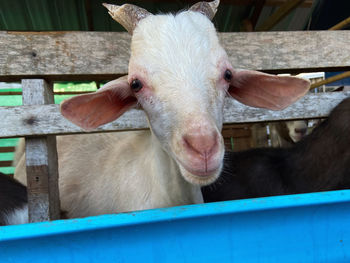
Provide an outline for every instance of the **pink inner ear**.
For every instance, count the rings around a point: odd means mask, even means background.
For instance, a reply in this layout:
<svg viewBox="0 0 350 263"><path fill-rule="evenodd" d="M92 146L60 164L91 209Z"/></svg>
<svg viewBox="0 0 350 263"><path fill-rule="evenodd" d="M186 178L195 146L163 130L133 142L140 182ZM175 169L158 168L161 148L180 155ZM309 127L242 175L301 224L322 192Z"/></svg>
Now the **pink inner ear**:
<svg viewBox="0 0 350 263"><path fill-rule="evenodd" d="M275 110L280 110L285 108L299 99L306 94L310 86L310 82L301 78L286 76L277 76L254 71L243 70L243 71L234 72L232 80L230 84L229 92L234 98L243 103L250 106Z"/></svg>
<svg viewBox="0 0 350 263"><path fill-rule="evenodd" d="M95 129L99 126L110 122L118 118L126 111L138 102L132 93L125 77L107 83L101 90L94 93L76 96L66 100L61 103L61 112L63 116L75 124L87 130Z"/></svg>

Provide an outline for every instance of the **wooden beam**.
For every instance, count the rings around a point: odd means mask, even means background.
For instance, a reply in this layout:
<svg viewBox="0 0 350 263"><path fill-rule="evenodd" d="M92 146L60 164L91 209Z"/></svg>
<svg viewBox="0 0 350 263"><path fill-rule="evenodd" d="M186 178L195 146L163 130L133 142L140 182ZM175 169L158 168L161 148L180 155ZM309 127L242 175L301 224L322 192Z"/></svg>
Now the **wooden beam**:
<svg viewBox="0 0 350 263"><path fill-rule="evenodd" d="M29 221L32 222L38 222L59 219L60 213L60 206L58 184L58 164L57 157L56 140L55 136L41 136L43 137L30 138L26 138L26 151L25 149L28 199ZM28 79L26 80L22 80L23 94L23 105L36 105L54 103L52 85L47 84L43 79ZM34 127L39 124L34 121L32 124Z"/></svg>
<svg viewBox="0 0 350 263"><path fill-rule="evenodd" d="M45 32L38 33L0 32L0 60L0 81L18 80L25 77L30 78L38 77L53 80L78 80L103 79L107 80L115 78L121 75L127 74L130 51L130 37L127 33L105 32ZM234 67L260 70L270 72L298 72L323 71L339 71L350 70L350 31L338 31L265 32L243 33L219 33L220 40L227 52L230 60Z"/></svg>
<svg viewBox="0 0 350 263"><path fill-rule="evenodd" d="M256 29L256 31L267 31L271 29L280 21L285 17L292 11L304 2L306 0L292 0L288 1L284 4L265 21L261 26Z"/></svg>
<svg viewBox="0 0 350 263"><path fill-rule="evenodd" d="M324 80L318 82L312 83L310 89L314 89L320 86L328 84L342 79L350 77L350 71L347 71L328 78Z"/></svg>
<svg viewBox="0 0 350 263"><path fill-rule="evenodd" d="M127 33L97 32L0 32L0 51L0 81L2 76L17 75L23 78L27 76L31 78L35 76L42 76L47 79L47 75L52 79L61 78L61 75L71 76L78 75L93 75L110 75L127 74L128 62L130 54L130 37ZM2 50L7 48L7 53Z"/></svg>
<svg viewBox="0 0 350 263"><path fill-rule="evenodd" d="M291 32L258 32L236 33L221 33L220 38L233 66L237 68L255 69L270 72L301 72L324 71L336 71L337 68L350 69L350 31L303 31Z"/></svg>
<svg viewBox="0 0 350 263"><path fill-rule="evenodd" d="M350 92L335 92L333 93L328 93L308 94L303 98L283 111L273 111L249 107L241 104L233 99L227 98L225 102L224 115L224 123L230 124L237 123L248 123L278 121L281 120L308 119L321 118L326 117L330 110L345 98L350 96ZM13 137L36 136L66 134L74 134L85 133L85 131L65 119L59 112L59 105L31 105L33 106L0 107L0 117L3 125L0 126L0 137ZM148 123L145 115L143 111L134 109L125 113L118 119L111 123L102 126L90 132L106 132L148 129Z"/></svg>
<svg viewBox="0 0 350 263"><path fill-rule="evenodd" d="M347 18L339 23L328 29L329 30L339 30L343 28L349 24L350 24L350 17Z"/></svg>

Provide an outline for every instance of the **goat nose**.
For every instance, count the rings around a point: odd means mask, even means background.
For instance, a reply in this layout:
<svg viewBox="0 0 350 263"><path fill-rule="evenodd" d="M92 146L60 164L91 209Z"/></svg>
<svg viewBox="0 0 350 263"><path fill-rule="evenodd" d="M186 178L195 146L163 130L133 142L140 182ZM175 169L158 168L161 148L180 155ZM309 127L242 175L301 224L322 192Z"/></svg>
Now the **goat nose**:
<svg viewBox="0 0 350 263"><path fill-rule="evenodd" d="M307 130L307 128L295 128L295 131L296 133L305 134Z"/></svg>
<svg viewBox="0 0 350 263"><path fill-rule="evenodd" d="M215 132L211 134L188 134L183 136L183 138L185 145L189 150L198 154L207 159L208 158L214 153L217 151L218 147L218 136L216 132Z"/></svg>

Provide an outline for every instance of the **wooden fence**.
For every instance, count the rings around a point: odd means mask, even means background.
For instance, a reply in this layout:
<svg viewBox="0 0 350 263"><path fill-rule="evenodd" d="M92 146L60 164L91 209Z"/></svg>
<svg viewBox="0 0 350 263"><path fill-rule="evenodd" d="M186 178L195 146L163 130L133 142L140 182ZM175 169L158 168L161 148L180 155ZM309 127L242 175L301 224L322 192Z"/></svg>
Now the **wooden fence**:
<svg viewBox="0 0 350 263"><path fill-rule="evenodd" d="M15 32L0 32L0 81L21 81L23 88L23 106L9 107L0 107L0 118L2 122L0 129L0 138L26 137L26 155L29 207L29 217L31 222L57 219L59 215L59 200L57 158L55 135L84 133L84 131L63 118L59 111L59 106L53 104L52 82L63 80L109 80L127 74L127 68L130 51L130 36L125 33L83 32L53 32L37 33ZM301 72L350 70L350 31L312 31L310 32L285 32L221 33L220 38L234 67L253 69L276 73L297 73ZM335 93L309 94L293 105L279 112L250 108L232 100L226 100L224 112L224 122L229 124L301 119L312 119L326 117L330 110L345 98L350 96L350 93L338 92ZM103 126L91 132L108 132L141 129L147 129L145 114L139 110L131 110L112 123Z"/></svg>

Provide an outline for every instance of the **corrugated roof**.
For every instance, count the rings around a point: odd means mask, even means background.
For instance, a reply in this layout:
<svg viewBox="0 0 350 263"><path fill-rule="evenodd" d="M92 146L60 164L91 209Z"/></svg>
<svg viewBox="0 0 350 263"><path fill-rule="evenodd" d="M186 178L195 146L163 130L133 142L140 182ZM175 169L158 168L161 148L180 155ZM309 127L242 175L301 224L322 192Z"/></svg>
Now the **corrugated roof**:
<svg viewBox="0 0 350 263"><path fill-rule="evenodd" d="M86 31L123 31L122 27L111 19L106 10L102 5L103 0L0 0L0 30L19 31L69 31L73 30ZM241 24L243 20L251 15L258 0L227 0L222 2L215 18L214 22L219 30L224 32L241 31ZM316 4L317 0L307 0L304 4L299 7L282 20L273 30L303 30L307 24L312 10L312 3ZM114 4L133 3L145 8L153 13L164 12L175 12L190 6L190 1L134 1L106 1ZM258 21L258 25L267 19L282 4L288 0L266 0Z"/></svg>

